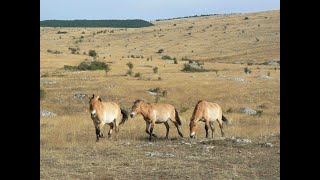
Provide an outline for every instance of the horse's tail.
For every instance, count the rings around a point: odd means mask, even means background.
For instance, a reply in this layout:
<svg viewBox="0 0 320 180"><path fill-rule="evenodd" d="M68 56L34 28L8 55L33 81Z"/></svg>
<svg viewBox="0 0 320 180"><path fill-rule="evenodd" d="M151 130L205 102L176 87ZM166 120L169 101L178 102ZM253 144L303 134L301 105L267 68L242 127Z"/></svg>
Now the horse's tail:
<svg viewBox="0 0 320 180"><path fill-rule="evenodd" d="M125 109L121 108L119 109L121 109L122 119L120 123L119 124L119 125L124 124L127 119L128 121L128 113Z"/></svg>
<svg viewBox="0 0 320 180"><path fill-rule="evenodd" d="M175 110L175 118L179 126L180 125L181 127L182 123L180 117L176 109Z"/></svg>
<svg viewBox="0 0 320 180"><path fill-rule="evenodd" d="M222 121L226 123L228 125L230 122L226 117L222 115Z"/></svg>

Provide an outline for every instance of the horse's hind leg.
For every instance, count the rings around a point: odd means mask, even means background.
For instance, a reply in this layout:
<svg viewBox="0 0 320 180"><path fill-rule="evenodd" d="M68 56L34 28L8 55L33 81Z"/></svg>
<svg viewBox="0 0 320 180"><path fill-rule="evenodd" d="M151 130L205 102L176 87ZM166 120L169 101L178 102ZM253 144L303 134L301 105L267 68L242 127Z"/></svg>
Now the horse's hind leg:
<svg viewBox="0 0 320 180"><path fill-rule="evenodd" d="M208 127L207 122L205 125L206 137L207 139L208 137Z"/></svg>
<svg viewBox="0 0 320 180"><path fill-rule="evenodd" d="M113 129L114 127L113 123L111 123L109 124L110 128L110 129L108 133L108 138L111 138Z"/></svg>
<svg viewBox="0 0 320 180"><path fill-rule="evenodd" d="M213 121L211 121L209 122L212 133L212 138L214 138L215 127L214 126Z"/></svg>
<svg viewBox="0 0 320 180"><path fill-rule="evenodd" d="M224 137L223 124L221 120L217 119L217 121L218 121L221 132L221 136Z"/></svg>
<svg viewBox="0 0 320 180"><path fill-rule="evenodd" d="M179 135L182 139L183 137L183 135L180 130L178 123L176 121L172 121L176 127Z"/></svg>
<svg viewBox="0 0 320 180"><path fill-rule="evenodd" d="M153 132L154 126L155 125L154 121L152 121L150 127L150 132L149 141L153 140L152 139Z"/></svg>
<svg viewBox="0 0 320 180"><path fill-rule="evenodd" d="M165 123L164 121L164 123L166 127L166 131L167 129L166 134L166 138L168 141L169 137L168 139L169 129L170 127L167 120Z"/></svg>

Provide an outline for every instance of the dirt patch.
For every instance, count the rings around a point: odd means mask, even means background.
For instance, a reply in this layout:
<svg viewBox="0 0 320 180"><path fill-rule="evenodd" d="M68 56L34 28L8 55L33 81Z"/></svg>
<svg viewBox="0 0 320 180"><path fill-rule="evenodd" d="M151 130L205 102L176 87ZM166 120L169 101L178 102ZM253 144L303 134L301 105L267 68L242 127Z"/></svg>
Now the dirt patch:
<svg viewBox="0 0 320 180"><path fill-rule="evenodd" d="M97 143L91 143L82 147L76 147L56 149L51 149L49 153L42 153L41 158L40 175L41 179L54 178L62 178L67 177L85 179L89 178L98 179L182 179L211 179L215 178L222 179L280 179L280 140L279 136L273 136L247 140L239 138L221 138L189 141L189 139L176 139L166 140L161 138L152 143L145 140L128 142L123 140L108 140ZM272 146L264 146L265 142L272 144Z"/></svg>

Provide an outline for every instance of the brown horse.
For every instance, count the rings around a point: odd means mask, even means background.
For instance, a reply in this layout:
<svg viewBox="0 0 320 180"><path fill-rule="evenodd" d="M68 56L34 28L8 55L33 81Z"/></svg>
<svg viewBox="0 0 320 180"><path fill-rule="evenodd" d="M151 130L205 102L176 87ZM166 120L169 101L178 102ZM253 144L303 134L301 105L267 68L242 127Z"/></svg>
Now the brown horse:
<svg viewBox="0 0 320 180"><path fill-rule="evenodd" d="M117 104L118 103L112 102L102 102L101 97L93 95L91 98L89 96L90 102L89 100L90 108L91 118L93 121L96 131L96 141L98 142L100 137L104 137L103 133L101 133L101 131L104 125L107 124L111 127L110 128L108 135L109 139L112 135L112 131L115 127L115 131L118 132L119 130L119 125L123 124L128 118L128 113Z"/></svg>
<svg viewBox="0 0 320 180"><path fill-rule="evenodd" d="M134 105L132 106L132 110L130 115L131 117L132 118L138 114L141 114L146 122L146 131L149 135L149 140L151 140L153 136L157 137L156 136L153 132L154 127L155 123L159 124L160 123L164 123L166 127L167 132L166 133L166 139L168 139L169 129L170 128L168 122L169 119L173 122L176 127L180 137L184 138L183 137L182 133L180 132L179 125L181 125L181 120L176 109L171 105L169 104L153 104L147 103L142 100L136 100L135 102L134 100Z"/></svg>
<svg viewBox="0 0 320 180"><path fill-rule="evenodd" d="M214 137L214 133L215 129L213 124L216 119L219 124L219 125L221 132L222 138L224 135L223 129L223 125L222 121L228 123L228 122L227 118L222 115L222 110L220 106L218 104L201 100L196 105L189 123L190 129L190 138L195 138L196 134L197 134L198 128L197 124L200 120L201 121L205 122L206 138L208 138L208 129L209 125L212 131L212 138Z"/></svg>

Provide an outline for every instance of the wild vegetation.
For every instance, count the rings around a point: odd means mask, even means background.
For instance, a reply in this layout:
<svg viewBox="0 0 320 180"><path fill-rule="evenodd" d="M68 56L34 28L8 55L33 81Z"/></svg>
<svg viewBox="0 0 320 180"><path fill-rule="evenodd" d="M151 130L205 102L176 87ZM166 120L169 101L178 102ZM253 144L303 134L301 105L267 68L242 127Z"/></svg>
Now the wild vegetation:
<svg viewBox="0 0 320 180"><path fill-rule="evenodd" d="M45 97L40 100L40 109L56 113L53 117L40 117L40 179L280 179L280 11L268 11L256 13L185 18L177 20L164 20L152 22L155 26L134 29L104 28L52 28L40 27L40 87L45 90ZM115 101L129 112L135 100L141 99L149 103L169 103L175 107L181 118L181 129L184 139L180 138L173 124L169 122L170 129L169 140L165 140L166 127L162 124L156 124L154 133L158 136L150 143L147 136L145 121L140 115L129 119L111 139L102 138L99 143L95 142L95 129L90 116L88 98L93 94L100 95L103 101ZM200 121L198 138L190 141L189 122L196 104L200 99L218 103L221 107L224 115L231 122L224 126L225 138L221 138L217 122L213 123L216 128L213 139L205 139L205 125ZM76 70L81 64L86 67L90 62L101 61L111 67L106 76L105 70L84 71ZM209 70L205 72L182 72L184 64ZM172 60L162 60L163 55L175 56L177 64ZM79 54L72 54L69 47L79 48ZM46 51L49 49L62 52L62 54L54 54ZM95 50L96 56L89 56L89 50ZM132 58L131 55L141 55L145 58ZM256 78L261 75L270 75L270 78ZM240 109L250 109L249 113L240 112ZM77 67L73 70L65 69L64 66ZM81 42L75 43L81 36L85 36ZM252 73L245 74L246 66ZM107 134L109 129L105 128L103 133ZM126 75L127 71L131 72L130 76ZM57 34L58 31L67 33ZM158 67L156 74L154 67Z"/></svg>
<svg viewBox="0 0 320 180"><path fill-rule="evenodd" d="M153 26L153 24L147 21L136 19L132 20L48 20L40 21L40 27L104 27L123 28L139 28Z"/></svg>

